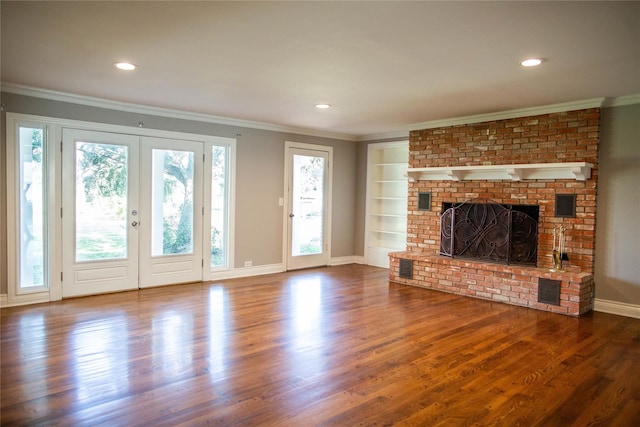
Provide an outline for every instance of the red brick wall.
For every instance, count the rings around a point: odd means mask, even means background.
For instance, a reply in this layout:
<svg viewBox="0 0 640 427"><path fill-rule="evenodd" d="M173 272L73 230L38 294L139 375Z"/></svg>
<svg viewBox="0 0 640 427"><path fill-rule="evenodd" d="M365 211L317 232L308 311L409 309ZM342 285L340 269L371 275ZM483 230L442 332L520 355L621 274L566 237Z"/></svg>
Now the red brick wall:
<svg viewBox="0 0 640 427"><path fill-rule="evenodd" d="M585 273L551 272L547 269L519 266L509 266L493 264L485 264L457 259L451 259L439 256L430 256L418 255L414 252L398 252L390 254L389 281L467 296L563 314L579 316L593 309L594 286L593 275ZM538 282L542 278L560 281L560 305L538 302ZM400 258L413 260L413 277L410 279L400 278Z"/></svg>
<svg viewBox="0 0 640 427"><path fill-rule="evenodd" d="M472 165L577 162L586 161L594 165L590 179L586 181L564 180L534 180L512 181L493 180L453 181L418 181L409 183L407 251L423 251L428 256L439 252L439 217L443 202L461 202L476 198L485 198L508 204L536 204L540 206L538 257L537 267L552 267L550 254L552 249L553 227L562 223L566 228L566 246L570 262L563 264L567 271L593 273L595 241L595 225L600 108L582 110L547 114L473 124L412 131L410 135L409 167L426 167ZM577 218L554 218L555 194L577 194ZM418 192L430 192L432 196L431 211L417 211Z"/></svg>

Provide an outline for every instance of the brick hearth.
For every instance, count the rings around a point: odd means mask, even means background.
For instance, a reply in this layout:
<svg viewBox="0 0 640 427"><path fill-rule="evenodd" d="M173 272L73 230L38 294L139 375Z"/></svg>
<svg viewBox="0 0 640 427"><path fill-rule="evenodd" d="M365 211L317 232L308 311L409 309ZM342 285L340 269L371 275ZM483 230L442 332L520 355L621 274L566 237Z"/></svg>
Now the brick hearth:
<svg viewBox="0 0 640 427"><path fill-rule="evenodd" d="M429 256L419 252L395 252L390 254L390 278L393 282L416 286L452 293L559 313L577 316L585 313L593 309L593 298L594 288L593 275L588 273L552 272L544 268L509 266L460 260L435 255ZM560 306L538 302L538 278L560 280ZM413 279L404 279L400 277L399 264L401 258L413 260Z"/></svg>
<svg viewBox="0 0 640 427"><path fill-rule="evenodd" d="M459 125L413 131L410 134L409 168L481 165L574 162L588 162L594 164L590 179L583 181L564 179L442 181L418 181L409 183L407 230L407 252L390 254L391 267L389 273L391 281L578 316L592 309L594 289L593 278L600 108L555 113L465 125ZM538 205L540 209L537 268L489 264L439 256L439 219L443 202L458 203L477 198L490 199L497 203ZM564 264L565 273L550 273L553 229L562 224L566 229L566 245L569 261ZM537 303L539 277L561 280L561 306ZM555 218L555 194L574 194L576 198L576 218ZM401 257L414 260L414 278L410 280L400 279L397 263ZM418 196L420 192L431 192L431 210L418 210Z"/></svg>

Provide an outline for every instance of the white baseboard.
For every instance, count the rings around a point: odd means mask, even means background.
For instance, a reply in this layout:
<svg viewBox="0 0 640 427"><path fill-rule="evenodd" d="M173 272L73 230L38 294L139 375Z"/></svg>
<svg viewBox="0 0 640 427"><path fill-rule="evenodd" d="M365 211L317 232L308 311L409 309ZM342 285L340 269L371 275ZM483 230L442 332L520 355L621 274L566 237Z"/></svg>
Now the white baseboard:
<svg viewBox="0 0 640 427"><path fill-rule="evenodd" d="M4 294L0 295L0 307L10 307L26 305L42 303L50 302L49 293L50 292L43 292L29 293L22 295L12 296L10 299L8 294Z"/></svg>
<svg viewBox="0 0 640 427"><path fill-rule="evenodd" d="M600 299L596 298L594 302L594 310L600 312L618 315L640 319L640 305L631 304L614 301Z"/></svg>
<svg viewBox="0 0 640 427"><path fill-rule="evenodd" d="M263 275L277 273L285 271L284 264L272 264L270 265L266 265L238 268L232 270L220 272L212 272L210 280L214 280L246 277Z"/></svg>
<svg viewBox="0 0 640 427"><path fill-rule="evenodd" d="M364 264L364 257L358 256L346 256L344 257L334 257L330 259L329 266L333 266L351 264Z"/></svg>

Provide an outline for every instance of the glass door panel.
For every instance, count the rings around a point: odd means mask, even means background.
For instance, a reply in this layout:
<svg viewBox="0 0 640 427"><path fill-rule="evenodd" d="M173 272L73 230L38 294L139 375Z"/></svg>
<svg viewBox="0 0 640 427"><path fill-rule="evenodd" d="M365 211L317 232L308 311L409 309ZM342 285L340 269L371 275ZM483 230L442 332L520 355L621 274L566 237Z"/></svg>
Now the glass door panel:
<svg viewBox="0 0 640 427"><path fill-rule="evenodd" d="M194 177L194 153L174 150L152 149L152 181L151 185L152 197L151 223L152 256L187 254L193 253L193 220L194 214L193 209L194 195L193 191Z"/></svg>
<svg viewBox="0 0 640 427"><path fill-rule="evenodd" d="M292 256L311 255L322 253L323 233L324 178L325 159L322 157L294 154L293 158L292 237Z"/></svg>
<svg viewBox="0 0 640 427"><path fill-rule="evenodd" d="M138 156L138 138L134 136L69 129L63 129L63 297L116 291L137 288L138 245L137 220L138 180L137 172Z"/></svg>
<svg viewBox="0 0 640 427"><path fill-rule="evenodd" d="M75 146L76 161L75 192L75 261L79 262L100 260L123 259L127 257L128 251L127 233L128 229L127 213L128 209L128 165L129 147L122 145L76 141Z"/></svg>

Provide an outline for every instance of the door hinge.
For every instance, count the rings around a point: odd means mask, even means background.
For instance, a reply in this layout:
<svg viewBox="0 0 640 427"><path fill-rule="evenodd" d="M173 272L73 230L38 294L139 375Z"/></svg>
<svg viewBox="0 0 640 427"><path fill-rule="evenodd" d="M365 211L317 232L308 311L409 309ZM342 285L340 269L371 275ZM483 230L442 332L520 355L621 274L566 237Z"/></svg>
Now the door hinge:
<svg viewBox="0 0 640 427"><path fill-rule="evenodd" d="M61 272L61 278L60 279L62 283L63 280L63 272Z"/></svg>
<svg viewBox="0 0 640 427"><path fill-rule="evenodd" d="M203 216L205 212L204 209L204 205L202 208L202 214Z"/></svg>
<svg viewBox="0 0 640 427"><path fill-rule="evenodd" d="M60 211L60 216L62 219L63 215L63 209L61 206Z"/></svg>
<svg viewBox="0 0 640 427"><path fill-rule="evenodd" d="M202 259L201 262L201 267L204 267L204 259Z"/></svg>

